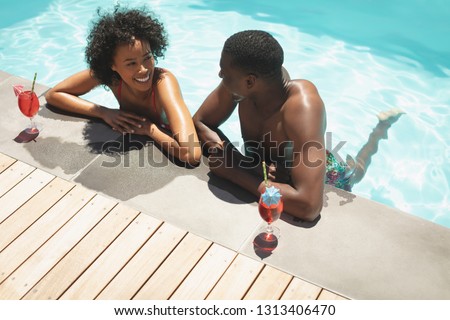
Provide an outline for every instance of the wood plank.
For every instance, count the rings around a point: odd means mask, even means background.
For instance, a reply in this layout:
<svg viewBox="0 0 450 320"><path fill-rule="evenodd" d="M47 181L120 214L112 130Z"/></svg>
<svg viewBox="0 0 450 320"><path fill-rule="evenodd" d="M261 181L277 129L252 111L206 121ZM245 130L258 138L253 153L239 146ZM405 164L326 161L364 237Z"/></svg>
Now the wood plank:
<svg viewBox="0 0 450 320"><path fill-rule="evenodd" d="M22 298L25 299L56 299L64 293L70 286L117 237L136 217L139 213L138 211L119 204L92 230L49 272Z"/></svg>
<svg viewBox="0 0 450 320"><path fill-rule="evenodd" d="M74 184L59 178L56 178L52 181L34 196L2 223L0 225L0 234L2 235L0 238L0 252L10 243L22 233L44 214L49 209L75 186Z"/></svg>
<svg viewBox="0 0 450 320"><path fill-rule="evenodd" d="M266 265L250 289L245 296L243 300L279 300L282 295L291 281L293 276L267 265Z"/></svg>
<svg viewBox="0 0 450 320"><path fill-rule="evenodd" d="M0 285L0 299L19 299L24 295L56 264L109 212L116 204L116 202L105 197L97 196L81 210L66 224L16 270Z"/></svg>
<svg viewBox="0 0 450 320"><path fill-rule="evenodd" d="M236 252L226 248L217 244L213 244L203 257L198 263L188 276L182 283L171 297L170 300L200 300L205 299L214 286L218 281L229 266L237 254Z"/></svg>
<svg viewBox="0 0 450 320"><path fill-rule="evenodd" d="M323 289L320 294L317 300L348 300L348 299L344 297L334 293L327 290Z"/></svg>
<svg viewBox="0 0 450 320"><path fill-rule="evenodd" d="M19 161L17 161L9 167L0 174L0 197L2 196L18 183L31 173L35 168L29 165Z"/></svg>
<svg viewBox="0 0 450 320"><path fill-rule="evenodd" d="M94 195L94 193L80 186L76 186L49 210L44 215L0 253L0 284L4 280L30 256L58 230L80 210Z"/></svg>
<svg viewBox="0 0 450 320"><path fill-rule="evenodd" d="M59 299L94 299L127 263L150 237L160 225L162 222L147 215L140 214L105 251L77 280Z"/></svg>
<svg viewBox="0 0 450 320"><path fill-rule="evenodd" d="M134 299L147 299L164 300L169 298L186 276L192 269L198 261L210 247L211 242L193 234L188 233L172 253L145 284L133 298Z"/></svg>
<svg viewBox="0 0 450 320"><path fill-rule="evenodd" d="M164 223L128 263L100 294L96 299L105 299L128 300L132 298L143 285L164 261L167 257L183 238L188 233L168 223Z"/></svg>
<svg viewBox="0 0 450 320"><path fill-rule="evenodd" d="M281 298L281 300L316 300L320 293L322 288L307 282L301 279L295 277L293 279L284 293Z"/></svg>
<svg viewBox="0 0 450 320"><path fill-rule="evenodd" d="M16 185L6 193L0 198L0 224L9 217L9 216L26 202L36 193L46 186L49 182L56 177L46 172L39 169L36 169L24 179Z"/></svg>
<svg viewBox="0 0 450 320"><path fill-rule="evenodd" d="M16 159L14 159L2 153L0 153L0 173L7 169L9 167L14 163L16 162Z"/></svg>
<svg viewBox="0 0 450 320"><path fill-rule="evenodd" d="M240 254L239 254L216 285L207 298L209 300L235 300L243 298L250 287L261 271L264 266L264 264L260 262Z"/></svg>

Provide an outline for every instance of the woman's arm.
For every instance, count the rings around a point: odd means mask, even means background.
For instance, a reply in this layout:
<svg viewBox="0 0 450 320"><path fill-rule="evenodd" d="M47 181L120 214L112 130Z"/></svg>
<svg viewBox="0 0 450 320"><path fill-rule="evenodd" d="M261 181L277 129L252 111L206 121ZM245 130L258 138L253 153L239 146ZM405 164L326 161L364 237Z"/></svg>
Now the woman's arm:
<svg viewBox="0 0 450 320"><path fill-rule="evenodd" d="M145 130L147 134L167 152L184 162L194 166L199 164L201 156L201 150L198 138L192 119L191 115L182 97L181 91L177 80L171 72L165 70L162 75L160 81L157 83L156 102L166 114L172 131L172 136L153 123L147 122L148 124Z"/></svg>
<svg viewBox="0 0 450 320"><path fill-rule="evenodd" d="M105 107L83 99L78 97L87 93L101 84L91 75L91 71L88 69L75 74L59 83L48 91L45 96L48 103L55 107L65 111L78 114L102 119L114 129L123 132L134 132L135 128L141 126L141 121L146 120L131 113Z"/></svg>
<svg viewBox="0 0 450 320"><path fill-rule="evenodd" d="M71 76L59 83L48 91L45 96L48 103L62 110L92 117L101 118L102 108L101 106L85 100L78 97L90 91L99 85L99 82L92 77L89 70L85 70Z"/></svg>

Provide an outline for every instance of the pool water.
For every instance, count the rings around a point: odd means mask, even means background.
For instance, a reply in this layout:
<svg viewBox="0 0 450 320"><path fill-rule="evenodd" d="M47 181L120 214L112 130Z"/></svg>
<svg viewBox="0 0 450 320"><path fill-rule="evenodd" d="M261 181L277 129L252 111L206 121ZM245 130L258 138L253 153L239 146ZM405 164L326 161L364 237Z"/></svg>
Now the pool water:
<svg viewBox="0 0 450 320"><path fill-rule="evenodd" d="M219 1L150 0L144 1L120 1L136 5L147 4L163 21L168 31L170 44L165 58L158 63L175 73L180 82L185 100L193 114L208 94L220 82L218 77L220 52L225 39L235 32L247 29L262 29L272 33L285 49L285 66L293 78L309 79L317 86L327 108L327 132L331 132L333 147L342 141L346 144L338 151L343 158L347 154L355 156L377 123L376 115L381 111L396 107L407 112L389 130L387 140L382 140L365 177L352 191L356 194L391 206L450 228L449 182L450 172L450 107L450 8L445 0L416 0L380 1L332 0L304 1L295 0L279 2L258 0L234 1ZM0 29L0 70L31 79L34 72L38 72L38 81L51 86L70 75L85 68L84 49L88 25L98 6L109 8L119 1L94 0L35 0L30 10L20 10L14 2L1 0ZM117 107L117 103L111 93L101 88L88 93L87 98L107 106ZM238 116L234 114L222 128L237 145L241 145Z"/></svg>

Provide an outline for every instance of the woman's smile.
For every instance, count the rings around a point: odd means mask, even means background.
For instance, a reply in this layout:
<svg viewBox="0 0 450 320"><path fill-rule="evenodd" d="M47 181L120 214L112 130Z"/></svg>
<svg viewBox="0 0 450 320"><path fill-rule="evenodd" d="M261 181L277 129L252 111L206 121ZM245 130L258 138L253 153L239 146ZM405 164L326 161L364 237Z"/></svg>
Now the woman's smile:
<svg viewBox="0 0 450 320"><path fill-rule="evenodd" d="M150 74L149 72L143 77L135 77L134 80L141 84L147 84L145 83L149 82L150 78Z"/></svg>

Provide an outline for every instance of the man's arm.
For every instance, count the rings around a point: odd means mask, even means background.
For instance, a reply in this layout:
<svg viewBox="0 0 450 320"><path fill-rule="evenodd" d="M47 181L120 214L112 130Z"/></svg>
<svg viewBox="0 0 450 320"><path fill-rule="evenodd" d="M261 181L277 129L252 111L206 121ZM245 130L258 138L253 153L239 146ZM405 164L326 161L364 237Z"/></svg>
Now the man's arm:
<svg viewBox="0 0 450 320"><path fill-rule="evenodd" d="M217 88L210 93L193 117L194 124L196 128L199 139L208 150L211 147L217 147L223 150L223 142L215 130L228 119L236 107L237 103L233 101L232 95L228 92L221 82Z"/></svg>
<svg viewBox="0 0 450 320"><path fill-rule="evenodd" d="M326 118L324 105L314 85L307 81L295 82L302 93L289 98L285 107L283 118L284 128L288 137L294 144L294 153L293 166L291 170L291 175L292 185L272 182L272 184L280 189L284 202L284 209L287 213L307 221L312 221L318 217L322 208L323 202L323 194L325 170L326 165L324 136L326 124ZM262 182L258 188L260 192L265 188Z"/></svg>

